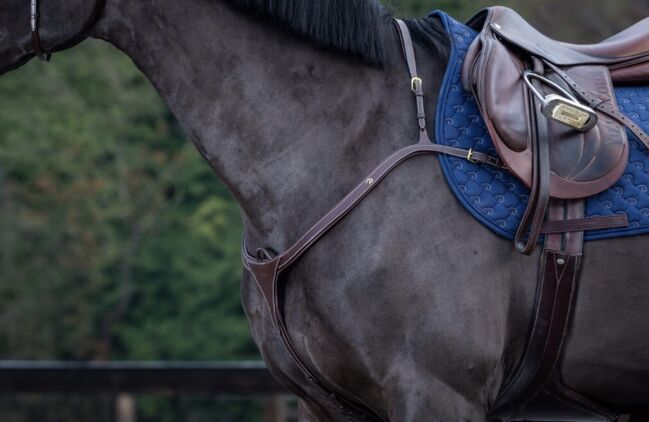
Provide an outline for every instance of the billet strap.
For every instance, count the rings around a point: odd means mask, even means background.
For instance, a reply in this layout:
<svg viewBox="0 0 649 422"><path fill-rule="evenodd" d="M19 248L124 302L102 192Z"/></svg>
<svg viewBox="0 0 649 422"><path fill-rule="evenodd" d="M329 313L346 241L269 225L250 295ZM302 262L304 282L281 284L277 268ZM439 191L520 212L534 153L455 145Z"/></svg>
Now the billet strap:
<svg viewBox="0 0 649 422"><path fill-rule="evenodd" d="M588 103L590 107L610 117L629 129L643 144L649 151L649 135L643 130L631 119L619 111L612 103L613 99L604 101L592 94L582 87L571 77L567 73L557 66L550 62L543 61L549 67L562 79L571 87L578 96Z"/></svg>
<svg viewBox="0 0 649 422"><path fill-rule="evenodd" d="M289 333L280 304L278 288L280 274L298 259L356 206L364 198L393 170L400 164L412 157L419 155L445 154L469 160L475 163L500 166L500 160L484 153L433 143L427 135L422 82L417 73L416 59L411 37L406 24L402 21L397 20L395 26L399 34L403 50L411 77L411 88L416 99L419 130L419 138L416 144L410 145L396 151L371 172L333 208L291 246L283 252L273 257L265 249L257 249L254 254L249 251L244 238L242 249L243 262L246 269L251 272L264 298L273 321L285 348L296 366L308 381L322 391L325 399L345 413L361 420L381 420L377 412L373 410L356 395L331 384L326 378L317 376L304 362L297 352Z"/></svg>

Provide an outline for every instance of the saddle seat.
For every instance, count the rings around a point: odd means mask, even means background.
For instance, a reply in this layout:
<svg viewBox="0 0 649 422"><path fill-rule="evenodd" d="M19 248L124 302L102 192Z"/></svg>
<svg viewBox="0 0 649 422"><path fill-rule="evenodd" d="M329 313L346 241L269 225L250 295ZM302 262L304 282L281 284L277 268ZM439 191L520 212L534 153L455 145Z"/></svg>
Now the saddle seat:
<svg viewBox="0 0 649 422"><path fill-rule="evenodd" d="M554 40L544 35L513 10L502 7L493 7L494 16L490 23L490 29L514 45L518 45L523 49L547 60L559 66L594 65L599 64L607 66L610 70L612 79L615 84L628 83L649 83L649 17L597 44L574 44ZM474 27L482 27L488 14L483 11L475 16L467 25Z"/></svg>
<svg viewBox="0 0 649 422"><path fill-rule="evenodd" d="M560 42L559 43L568 48L592 56L599 57L605 59L626 59L634 56L645 55L649 49L649 19L645 19L596 44L575 44Z"/></svg>

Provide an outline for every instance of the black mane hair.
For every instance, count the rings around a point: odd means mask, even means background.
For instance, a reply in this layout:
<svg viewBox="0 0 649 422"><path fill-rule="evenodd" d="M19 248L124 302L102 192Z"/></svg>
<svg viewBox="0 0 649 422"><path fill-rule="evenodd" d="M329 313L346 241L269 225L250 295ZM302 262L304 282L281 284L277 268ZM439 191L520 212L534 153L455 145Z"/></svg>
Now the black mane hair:
<svg viewBox="0 0 649 422"><path fill-rule="evenodd" d="M443 24L437 16L427 16L422 18L405 20L414 41L418 41L425 45L425 48L432 53L442 63L447 63L450 53L450 43L449 36L444 28Z"/></svg>
<svg viewBox="0 0 649 422"><path fill-rule="evenodd" d="M379 4L377 0L226 0L235 6L255 13L264 16L294 32L298 33L327 48L355 55L370 63L377 64L382 64L385 58L384 47L384 25L391 16L390 11Z"/></svg>

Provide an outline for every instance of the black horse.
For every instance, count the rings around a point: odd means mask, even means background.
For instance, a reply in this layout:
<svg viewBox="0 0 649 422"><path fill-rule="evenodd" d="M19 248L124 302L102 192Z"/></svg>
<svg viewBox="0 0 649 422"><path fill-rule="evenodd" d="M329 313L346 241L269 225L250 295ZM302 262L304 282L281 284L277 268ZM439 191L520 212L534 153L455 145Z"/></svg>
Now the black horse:
<svg viewBox="0 0 649 422"><path fill-rule="evenodd" d="M90 36L106 40L130 56L157 89L196 146L239 202L249 247L283 251L386 156L416 139L415 106L409 88L410 82L390 15L373 0L182 0L40 0L39 39L31 39L29 1L3 0L0 10L0 73L15 69L34 57L36 49L51 52L69 48ZM284 275L282 295L288 330L300 356L320 378L369 408L383 421L482 421L524 348L534 298L538 257L519 256L509 242L495 236L467 215L447 188L438 163L432 156L414 158L398 168ZM649 278L646 237L588 242L576 310L562 360L566 385L592 398L619 409L636 409L649 404L649 291L644 284ZM302 421L358 421L330 404L294 365L278 337L257 285L246 271L242 281L242 296L254 338L275 377L299 396ZM431 18L408 22L414 36L431 116L447 59L448 45L440 23Z"/></svg>

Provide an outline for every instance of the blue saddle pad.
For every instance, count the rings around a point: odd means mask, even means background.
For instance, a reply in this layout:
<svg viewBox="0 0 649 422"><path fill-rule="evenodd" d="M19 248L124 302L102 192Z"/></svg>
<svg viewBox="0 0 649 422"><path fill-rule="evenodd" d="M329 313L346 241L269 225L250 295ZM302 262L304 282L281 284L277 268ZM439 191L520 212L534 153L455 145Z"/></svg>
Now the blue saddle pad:
<svg viewBox="0 0 649 422"><path fill-rule="evenodd" d="M509 172L445 155L439 155L443 171L451 189L462 204L475 218L495 233L509 239L513 239L526 207L530 190ZM435 138L438 143L465 149L471 149L497 156L496 151L472 94L464 90L461 81L461 69L468 48L477 34L473 29L455 20L443 12L437 11L430 13L441 19L450 38L451 48L449 63L440 92L436 118ZM629 227L586 232L586 240L603 239L649 233L649 153L631 132L627 131L630 145L629 163L621 179L609 189L586 200L586 213L587 217L606 216L625 212L629 219ZM616 94L621 110L644 130L649 132L649 87L616 87Z"/></svg>

